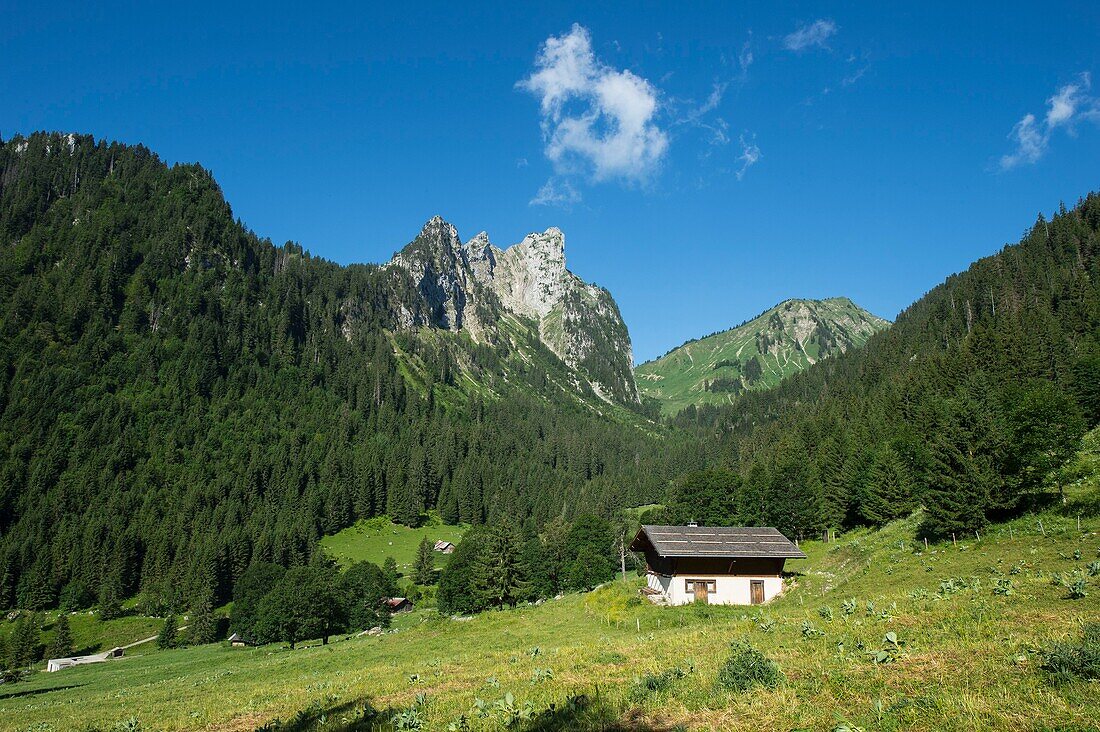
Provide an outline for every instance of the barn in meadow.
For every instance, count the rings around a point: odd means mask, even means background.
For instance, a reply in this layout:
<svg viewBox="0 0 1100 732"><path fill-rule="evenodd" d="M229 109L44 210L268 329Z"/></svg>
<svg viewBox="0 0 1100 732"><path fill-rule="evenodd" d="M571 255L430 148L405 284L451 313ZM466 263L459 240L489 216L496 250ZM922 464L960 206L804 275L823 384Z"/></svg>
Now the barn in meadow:
<svg viewBox="0 0 1100 732"><path fill-rule="evenodd" d="M629 549L644 554L647 567L647 594L653 601L671 605L681 605L697 601L713 604L763 604L783 591L783 570L786 559L803 559L807 555L775 528L749 527L706 527L690 524L686 526L642 525Z"/></svg>

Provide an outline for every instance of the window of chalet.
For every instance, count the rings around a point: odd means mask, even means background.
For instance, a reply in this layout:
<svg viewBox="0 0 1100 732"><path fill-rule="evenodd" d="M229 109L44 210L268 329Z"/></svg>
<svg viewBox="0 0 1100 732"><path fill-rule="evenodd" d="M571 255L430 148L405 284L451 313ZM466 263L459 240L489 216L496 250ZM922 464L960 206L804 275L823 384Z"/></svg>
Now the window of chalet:
<svg viewBox="0 0 1100 732"><path fill-rule="evenodd" d="M707 593L712 593L716 592L716 580L690 579L685 579L685 592L692 593L696 591L696 584L705 585L705 589Z"/></svg>

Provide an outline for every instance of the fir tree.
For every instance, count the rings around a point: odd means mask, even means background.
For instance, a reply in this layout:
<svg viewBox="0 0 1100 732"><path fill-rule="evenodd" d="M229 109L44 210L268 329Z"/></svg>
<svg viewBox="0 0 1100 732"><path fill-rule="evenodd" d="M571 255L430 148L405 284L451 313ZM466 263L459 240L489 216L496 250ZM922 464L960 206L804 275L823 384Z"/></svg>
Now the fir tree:
<svg viewBox="0 0 1100 732"><path fill-rule="evenodd" d="M392 556L387 556L384 561L382 567L382 571L384 583L384 589L387 595L391 597L397 595L399 591L399 582L400 576L396 561Z"/></svg>
<svg viewBox="0 0 1100 732"><path fill-rule="evenodd" d="M923 533L934 537L943 538L980 529L987 524L986 511L989 505L989 487L986 477L973 458L961 449L958 444L962 439L958 427L951 423L943 424L931 447L930 471L926 477L925 502L926 513L921 529Z"/></svg>
<svg viewBox="0 0 1100 732"><path fill-rule="evenodd" d="M201 645L214 642L217 638L217 619L214 614L213 608L212 593L204 593L191 616L187 636L189 645Z"/></svg>
<svg viewBox="0 0 1100 732"><path fill-rule="evenodd" d="M506 524L491 528L486 535L481 562L480 579L490 605L497 608L514 607L519 601L525 589L526 583L526 568L523 563L522 547L514 529Z"/></svg>
<svg viewBox="0 0 1100 732"><path fill-rule="evenodd" d="M878 450L872 463L869 482L860 492L861 497L859 508L861 515L872 524L881 525L909 514L913 509L913 489L909 474L896 451L888 442Z"/></svg>
<svg viewBox="0 0 1100 732"><path fill-rule="evenodd" d="M61 658L73 656L74 650L74 643L67 612L60 613L54 629L54 635L47 652L48 658Z"/></svg>
<svg viewBox="0 0 1100 732"><path fill-rule="evenodd" d="M108 621L122 616L123 611L116 583L108 581L101 590L98 605L98 616L101 621Z"/></svg>
<svg viewBox="0 0 1100 732"><path fill-rule="evenodd" d="M9 642L10 666L14 668L23 668L29 666L41 658L43 647L41 641L41 619L37 613L23 613L16 622L11 632Z"/></svg>
<svg viewBox="0 0 1100 732"><path fill-rule="evenodd" d="M434 547L432 542L425 536L419 544L414 571L414 581L418 584L425 585L432 584L435 580L435 568Z"/></svg>
<svg viewBox="0 0 1100 732"><path fill-rule="evenodd" d="M175 614L169 614L164 621L161 629L156 640L157 647L161 649L168 649L176 647L178 639L178 623Z"/></svg>

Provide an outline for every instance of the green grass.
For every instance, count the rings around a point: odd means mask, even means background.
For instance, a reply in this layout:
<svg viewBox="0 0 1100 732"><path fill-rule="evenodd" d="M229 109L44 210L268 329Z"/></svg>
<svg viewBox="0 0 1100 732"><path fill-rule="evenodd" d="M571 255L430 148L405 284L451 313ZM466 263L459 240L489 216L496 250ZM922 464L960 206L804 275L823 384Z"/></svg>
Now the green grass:
<svg viewBox="0 0 1100 732"><path fill-rule="evenodd" d="M163 618L135 615L129 615L104 622L100 621L96 613L85 611L69 614L69 620L75 651L82 655L95 653L126 645L149 637L158 633L163 623ZM52 641L56 622L60 614L57 610L40 614L43 620L42 633L43 642L48 647ZM14 622L0 620L0 638L6 638L15 626ZM137 647L127 652L132 655L148 652L153 646L149 644Z"/></svg>
<svg viewBox="0 0 1100 732"><path fill-rule="evenodd" d="M465 713L473 729L502 729L502 709L483 719L472 712L479 698L490 704L511 692L515 707L546 711L554 704L557 728L667 729L679 724L692 729L831 729L841 721L871 730L1090 729L1100 725L1100 685L1082 682L1054 685L1039 668L1043 644L1078 636L1084 622L1100 614L1100 580L1090 577L1088 597L1072 601L1050 578L1095 560L1100 549L1100 518L1068 516L1059 509L991 528L974 540L925 548L913 538L918 516L876 532L856 531L834 544L804 543L809 560L791 563L792 587L765 608L653 607L637 599L638 580L511 611L491 612L461 623L421 611L400 618L395 632L291 650L276 646L235 650L221 645L166 651L34 677L0 692L0 730L62 730L111 725L134 716L146 730L249 730L275 719L298 719L298 729L350 729L366 703L385 713L409 709L424 694L417 712L426 729L442 729ZM758 687L743 695L724 691L714 682L734 640L745 639L779 665L785 679L775 688ZM889 631L900 641L891 664L871 661ZM638 681L649 674L669 680L652 691ZM997 594L998 580L1011 580L1012 594Z"/></svg>
<svg viewBox="0 0 1100 732"><path fill-rule="evenodd" d="M445 540L457 544L466 530L466 526L450 526L436 522L417 528L412 528L395 524L383 517L360 522L331 536L324 537L320 543L331 556L344 566L359 561L366 561L381 565L388 556L392 556L403 574L408 575L412 571L419 544L425 536L433 543L437 540ZM446 555L435 553L436 565L441 568L446 563Z"/></svg>

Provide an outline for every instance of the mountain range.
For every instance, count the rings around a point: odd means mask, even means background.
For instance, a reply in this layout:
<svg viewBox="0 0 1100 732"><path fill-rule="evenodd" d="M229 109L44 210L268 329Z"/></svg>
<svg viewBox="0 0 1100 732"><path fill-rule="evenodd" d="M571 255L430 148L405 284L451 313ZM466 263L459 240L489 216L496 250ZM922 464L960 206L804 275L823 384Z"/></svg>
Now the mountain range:
<svg viewBox="0 0 1100 732"><path fill-rule="evenodd" d="M72 134L41 133L0 142L0 607L78 607L139 593L156 607L180 609L204 592L226 602L245 568L261 560L289 566L310 562L320 537L382 513L410 525L435 512L447 523L509 523L529 539L556 518L621 517L623 507L676 502L684 485L721 485L712 513L738 523L776 526L794 536L892 519L921 504L927 508L930 532L973 530L993 516L1018 510L1083 428L1100 420L1100 256L1100 198L1094 195L1035 224L1023 239L928 291L890 326L843 298L788 301L741 326L687 344L638 370L643 399L635 386L629 335L611 295L566 269L564 234L552 228L500 249L482 233L464 242L447 222L435 217L387 264L338 266L291 242L278 246L242 226L210 173L198 165L166 165L150 150ZM717 470L713 479L682 482L699 470Z"/></svg>

